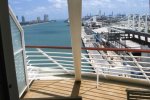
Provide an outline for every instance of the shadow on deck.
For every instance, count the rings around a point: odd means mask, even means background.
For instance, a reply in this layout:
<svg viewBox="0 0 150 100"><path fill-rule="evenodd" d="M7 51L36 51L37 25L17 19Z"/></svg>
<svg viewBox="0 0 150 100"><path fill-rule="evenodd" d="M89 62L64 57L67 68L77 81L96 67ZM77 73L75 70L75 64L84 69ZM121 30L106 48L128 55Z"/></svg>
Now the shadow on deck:
<svg viewBox="0 0 150 100"><path fill-rule="evenodd" d="M116 82L112 81L101 80L101 81L98 88L96 88L96 81L91 79L84 79L80 82L76 82L72 79L68 79L64 80L38 80L34 81L30 88L30 91L29 91L24 95L23 100L126 100L127 98L126 88L134 89L145 89L149 87L147 87L141 86L133 84L127 83L123 83L115 81Z"/></svg>

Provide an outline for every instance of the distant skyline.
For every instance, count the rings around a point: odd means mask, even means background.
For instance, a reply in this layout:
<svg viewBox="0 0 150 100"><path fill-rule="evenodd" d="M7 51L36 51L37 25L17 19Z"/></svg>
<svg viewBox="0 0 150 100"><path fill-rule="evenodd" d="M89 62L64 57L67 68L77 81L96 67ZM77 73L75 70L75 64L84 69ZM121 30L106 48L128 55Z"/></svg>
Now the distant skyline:
<svg viewBox="0 0 150 100"><path fill-rule="evenodd" d="M19 16L21 21L21 16L25 16L26 20L32 20L37 18L38 17L44 18L43 17L44 13L49 15L49 19L64 19L68 18L68 11L67 4L67 0L9 0L9 4L17 16ZM149 12L149 0L83 0L83 8L82 15L84 16L88 14L90 14L94 15L99 13L99 9L103 15L104 11L106 15L111 14L113 11L114 15L118 13L125 14L132 14L130 13L137 14L148 14Z"/></svg>

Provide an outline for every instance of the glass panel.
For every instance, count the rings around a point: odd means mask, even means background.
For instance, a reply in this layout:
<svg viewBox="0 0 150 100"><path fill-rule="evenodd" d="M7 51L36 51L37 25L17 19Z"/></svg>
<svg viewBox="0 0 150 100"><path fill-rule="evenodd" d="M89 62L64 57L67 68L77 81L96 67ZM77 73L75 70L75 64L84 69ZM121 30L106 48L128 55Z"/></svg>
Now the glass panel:
<svg viewBox="0 0 150 100"><path fill-rule="evenodd" d="M16 69L17 81L18 85L19 93L21 93L26 85L25 76L24 68L23 57L23 53L21 52L15 55L15 65Z"/></svg>
<svg viewBox="0 0 150 100"><path fill-rule="evenodd" d="M15 54L14 58L15 60L16 74L17 79L18 87L19 94L21 94L26 86L25 73L25 67L23 57L23 52L18 52L20 53ZM11 31L12 37L13 47L14 53L21 49L22 47L21 42L22 44L21 39L21 33L18 28L16 24L10 15L10 19Z"/></svg>
<svg viewBox="0 0 150 100"><path fill-rule="evenodd" d="M13 48L14 52L15 52L22 48L21 45L21 39L20 32L18 28L12 18L10 17L11 30L12 38L13 42L12 40L13 44Z"/></svg>

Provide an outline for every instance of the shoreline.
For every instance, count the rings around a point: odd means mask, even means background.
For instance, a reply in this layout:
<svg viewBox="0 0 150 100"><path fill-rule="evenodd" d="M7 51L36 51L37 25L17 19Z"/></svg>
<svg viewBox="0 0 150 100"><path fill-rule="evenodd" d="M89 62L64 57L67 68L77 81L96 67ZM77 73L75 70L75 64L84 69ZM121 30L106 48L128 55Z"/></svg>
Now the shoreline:
<svg viewBox="0 0 150 100"><path fill-rule="evenodd" d="M22 27L26 27L36 25L48 23L51 23L49 22L46 22L42 23L38 23L26 25L22 25Z"/></svg>

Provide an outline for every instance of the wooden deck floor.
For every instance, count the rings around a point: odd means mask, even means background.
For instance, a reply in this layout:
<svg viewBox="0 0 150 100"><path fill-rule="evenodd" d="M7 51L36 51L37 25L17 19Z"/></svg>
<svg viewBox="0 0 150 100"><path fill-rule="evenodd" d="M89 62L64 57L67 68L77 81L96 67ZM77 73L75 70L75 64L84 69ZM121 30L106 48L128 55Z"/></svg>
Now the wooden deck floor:
<svg viewBox="0 0 150 100"><path fill-rule="evenodd" d="M127 88L134 89L140 89L144 87L135 86L131 85L131 84L115 82L101 81L98 88L96 88L96 81L94 80L86 80L86 79L81 81L81 83L74 83L76 82L72 79L68 80L56 80L52 81L44 80L40 80L34 81L32 85L31 86L30 91L25 94L24 98L47 98L64 97L69 97L82 96L83 98L83 100L126 100L126 90Z"/></svg>

